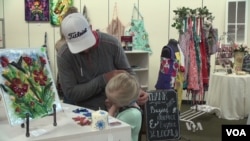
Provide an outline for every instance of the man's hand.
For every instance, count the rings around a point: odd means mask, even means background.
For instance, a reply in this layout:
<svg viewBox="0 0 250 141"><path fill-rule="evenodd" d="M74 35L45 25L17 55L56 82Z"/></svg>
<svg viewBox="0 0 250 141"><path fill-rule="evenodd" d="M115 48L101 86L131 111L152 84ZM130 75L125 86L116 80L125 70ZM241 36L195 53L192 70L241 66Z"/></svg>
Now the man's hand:
<svg viewBox="0 0 250 141"><path fill-rule="evenodd" d="M105 105L108 110L110 109L113 104L109 99L106 99L105 101Z"/></svg>
<svg viewBox="0 0 250 141"><path fill-rule="evenodd" d="M124 70L113 70L104 74L104 77L107 83L112 77L113 77L118 74L123 73L128 73Z"/></svg>
<svg viewBox="0 0 250 141"><path fill-rule="evenodd" d="M138 101L137 99L137 104L140 105L144 105L148 100L149 94L147 93L143 90L141 90L139 96Z"/></svg>

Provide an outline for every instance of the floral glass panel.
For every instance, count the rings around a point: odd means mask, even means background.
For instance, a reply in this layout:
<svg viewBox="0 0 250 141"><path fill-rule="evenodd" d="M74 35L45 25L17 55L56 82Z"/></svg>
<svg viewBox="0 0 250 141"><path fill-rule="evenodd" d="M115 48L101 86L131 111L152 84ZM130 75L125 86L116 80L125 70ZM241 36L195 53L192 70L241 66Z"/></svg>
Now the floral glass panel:
<svg viewBox="0 0 250 141"><path fill-rule="evenodd" d="M53 105L56 104L56 111L61 111L61 106L60 102L47 58L46 51L44 48L27 48L23 49L1 49L0 56L0 92L2 93L8 118L11 125L19 125L25 121L26 115L28 113L31 119L38 119L49 115L53 113Z"/></svg>
<svg viewBox="0 0 250 141"><path fill-rule="evenodd" d="M73 0L50 0L50 21L52 25L59 26L62 20L63 16L68 9L69 6L73 6Z"/></svg>

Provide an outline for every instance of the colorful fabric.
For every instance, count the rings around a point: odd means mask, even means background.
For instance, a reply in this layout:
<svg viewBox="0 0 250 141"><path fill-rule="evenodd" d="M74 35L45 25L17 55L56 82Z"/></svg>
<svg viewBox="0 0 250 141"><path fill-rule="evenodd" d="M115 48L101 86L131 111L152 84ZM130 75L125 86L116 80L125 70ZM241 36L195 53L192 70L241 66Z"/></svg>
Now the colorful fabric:
<svg viewBox="0 0 250 141"><path fill-rule="evenodd" d="M148 34L145 29L144 25L144 21L142 15L140 14L138 9L134 6L133 10L133 14L135 13L139 14L138 18L134 18L134 16L132 16L131 23L131 27L129 29L125 34L129 35L133 37L133 39L132 43L133 49L138 50L142 50L147 51L151 53L152 51L149 44Z"/></svg>
<svg viewBox="0 0 250 141"><path fill-rule="evenodd" d="M173 89L175 84L175 78L176 78L179 66L178 62L175 58L174 52L171 47L166 46L162 49L168 48L170 50L171 54L171 58L161 57L161 58L160 70L158 76L158 80L155 86L156 89Z"/></svg>
<svg viewBox="0 0 250 141"><path fill-rule="evenodd" d="M190 41L191 33L189 32L185 32L184 34L180 35L179 44L184 56L184 62L185 62L184 64L185 68L189 68L189 61L190 63L189 52ZM188 71L185 71L184 75L185 79L186 80L188 76L188 72L187 74Z"/></svg>
<svg viewBox="0 0 250 141"><path fill-rule="evenodd" d="M184 76L184 72L182 72L179 68L179 71L177 73L175 83L175 90L177 91L178 107L179 111L181 108L182 100L183 88ZM182 61L183 56L181 56L181 49L180 51L175 53L176 59L178 60L179 64L179 66L183 66L181 64L181 59Z"/></svg>
<svg viewBox="0 0 250 141"><path fill-rule="evenodd" d="M194 38L195 37L191 36L190 40L189 49L189 58L190 58L189 62L188 75L189 76L188 79L188 84L187 89L190 90L199 90L198 79L198 71L196 57L195 46L194 42ZM189 22L189 29L190 35L194 35L193 34L193 30L192 32L193 27L192 24L192 20L190 17Z"/></svg>
<svg viewBox="0 0 250 141"><path fill-rule="evenodd" d="M209 74L208 71L209 73L208 67L208 63L206 50L205 41L205 35L204 31L205 32L202 28L203 23L203 19L200 19L200 27L201 27L200 29L201 33L200 31L201 40L200 44L201 64L202 77L203 83L204 85L208 85L209 76L207 75Z"/></svg>

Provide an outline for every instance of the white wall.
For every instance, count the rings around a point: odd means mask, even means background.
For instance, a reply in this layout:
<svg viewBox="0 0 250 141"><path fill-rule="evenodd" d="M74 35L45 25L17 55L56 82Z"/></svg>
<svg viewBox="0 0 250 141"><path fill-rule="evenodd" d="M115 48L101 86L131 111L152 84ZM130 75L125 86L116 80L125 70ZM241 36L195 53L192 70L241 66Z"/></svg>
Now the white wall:
<svg viewBox="0 0 250 141"><path fill-rule="evenodd" d="M249 39L250 33L250 18L248 15L247 17L247 22L248 20L247 24L247 28L248 30L247 29L248 39ZM248 8L247 15L250 11L250 2L248 1L247 2L247 6ZM250 40L246 40L248 41L247 42L248 47L250 47Z"/></svg>
<svg viewBox="0 0 250 141"><path fill-rule="evenodd" d="M213 24L215 27L219 29L219 35L221 35L224 31L226 8L226 0L219 0L215 1L207 0L74 0L74 5L82 12L84 4L86 5L91 23L93 25L93 29L98 29L105 32L109 22L112 18L115 3L117 4L118 10L118 15L123 24L127 26L129 23L131 18L133 5L136 4L144 17L146 30L149 34L149 40L153 53L150 57L149 89L154 89L154 86L157 80L160 62L160 56L162 47L167 44L168 40L171 38L178 39L178 33L176 29L171 27L172 21L174 15L173 10L182 7L198 8L199 7L206 6L215 17ZM51 60L51 67L54 78L56 75L56 61L54 45L59 38L59 28L50 24L49 22L45 23L39 22L26 22L24 15L24 0L0 0L0 18L4 18L5 22L5 30L6 48L35 47L40 47L44 42L44 33L47 32L48 36L48 40L49 56ZM250 45L250 41L248 41L248 45Z"/></svg>

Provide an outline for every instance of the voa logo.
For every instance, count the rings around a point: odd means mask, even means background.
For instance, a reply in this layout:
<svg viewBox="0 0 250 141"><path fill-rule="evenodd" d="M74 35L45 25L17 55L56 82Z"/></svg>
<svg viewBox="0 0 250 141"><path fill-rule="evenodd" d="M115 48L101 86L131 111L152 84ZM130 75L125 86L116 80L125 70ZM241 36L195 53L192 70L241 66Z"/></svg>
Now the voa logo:
<svg viewBox="0 0 250 141"><path fill-rule="evenodd" d="M195 124L194 122L190 121L188 122L186 122L186 126L188 130L193 130L193 132L197 131L198 130L203 130L203 128L200 122L198 122Z"/></svg>
<svg viewBox="0 0 250 141"><path fill-rule="evenodd" d="M246 136L246 133L244 129L226 129L226 132L228 136Z"/></svg>

